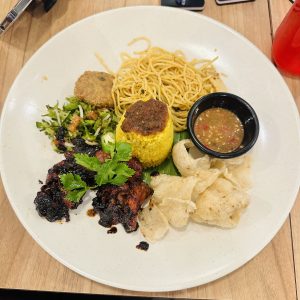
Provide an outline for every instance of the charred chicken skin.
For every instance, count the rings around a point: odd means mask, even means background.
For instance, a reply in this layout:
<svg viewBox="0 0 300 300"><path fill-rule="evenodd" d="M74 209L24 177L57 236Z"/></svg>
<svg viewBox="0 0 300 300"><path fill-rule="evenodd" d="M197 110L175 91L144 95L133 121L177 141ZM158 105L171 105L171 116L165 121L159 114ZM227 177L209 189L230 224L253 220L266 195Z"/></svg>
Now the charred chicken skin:
<svg viewBox="0 0 300 300"><path fill-rule="evenodd" d="M70 220L69 209L76 209L81 202L82 204L82 199L76 203L69 201L66 197L66 193L60 181L59 175L69 173L80 175L81 179L90 185L95 185L94 177L95 173L77 164L76 163L73 154L75 153L86 153L90 155L95 155L99 151L99 147L87 145L82 139L78 139L73 142L75 146L74 148L74 152L65 152L65 159L58 163L48 170L46 181L34 200L34 204L36 205L36 209L41 217L45 217L48 221L52 222L64 219L68 222Z"/></svg>
<svg viewBox="0 0 300 300"><path fill-rule="evenodd" d="M153 190L148 185L142 181L142 165L136 158L132 158L128 163L129 167L135 170L135 174L124 184L120 186L110 185L111 184L104 185L98 188L97 192L92 204L94 209L100 216L99 224L105 227L110 227L119 223L122 224L126 232L132 232L138 229L137 215L142 205L149 196L153 194Z"/></svg>

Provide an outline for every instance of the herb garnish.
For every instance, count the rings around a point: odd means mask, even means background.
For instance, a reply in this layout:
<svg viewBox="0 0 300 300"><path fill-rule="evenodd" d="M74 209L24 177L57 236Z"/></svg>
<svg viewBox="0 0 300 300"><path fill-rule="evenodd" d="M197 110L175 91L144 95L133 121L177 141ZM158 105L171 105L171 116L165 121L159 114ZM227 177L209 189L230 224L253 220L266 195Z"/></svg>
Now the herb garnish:
<svg viewBox="0 0 300 300"><path fill-rule="evenodd" d="M135 171L127 166L125 162L129 161L132 155L132 147L127 143L116 143L115 150L113 153L113 157L109 159L102 163L95 157L91 157L86 154L74 154L76 163L88 169L96 172L95 179L98 186L109 183L116 185L121 185L127 181L127 179L133 175Z"/></svg>
<svg viewBox="0 0 300 300"><path fill-rule="evenodd" d="M130 160L132 156L132 149L130 144L121 142L119 142L114 145L114 150L110 154L110 158L106 159L104 163L100 162L97 157L86 154L79 153L74 155L77 164L82 166L92 171L96 172L95 177L95 181L98 187L105 184L122 185L128 180L128 178L134 175L135 171L125 163ZM81 179L79 175L73 175L71 172L60 176L61 182L67 192L67 199L73 202L78 202L83 197L87 190L95 188L89 186Z"/></svg>
<svg viewBox="0 0 300 300"><path fill-rule="evenodd" d="M67 192L67 194L66 198L72 202L78 203L80 200L84 195L89 188L86 183L82 180L80 176L75 174L75 175L71 173L67 173L59 176L60 180L64 187Z"/></svg>

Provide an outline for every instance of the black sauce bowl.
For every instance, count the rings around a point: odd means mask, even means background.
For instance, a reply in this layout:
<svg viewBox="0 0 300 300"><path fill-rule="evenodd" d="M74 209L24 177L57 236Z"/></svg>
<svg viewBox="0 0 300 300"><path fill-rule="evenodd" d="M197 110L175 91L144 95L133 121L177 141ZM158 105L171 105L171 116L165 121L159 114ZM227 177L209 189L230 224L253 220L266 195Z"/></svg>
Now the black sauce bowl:
<svg viewBox="0 0 300 300"><path fill-rule="evenodd" d="M245 153L251 149L257 140L259 133L259 122L256 114L253 108L244 100L238 96L233 94L222 92L215 92L202 97L194 103L188 114L187 121L187 127L192 140L196 147L201 151L211 156L224 159L237 157ZM240 120L244 128L244 137L241 146L231 152L223 153L214 151L206 147L198 140L194 131L194 127L197 117L204 111L211 108L217 108L217 107L229 110L235 114Z"/></svg>

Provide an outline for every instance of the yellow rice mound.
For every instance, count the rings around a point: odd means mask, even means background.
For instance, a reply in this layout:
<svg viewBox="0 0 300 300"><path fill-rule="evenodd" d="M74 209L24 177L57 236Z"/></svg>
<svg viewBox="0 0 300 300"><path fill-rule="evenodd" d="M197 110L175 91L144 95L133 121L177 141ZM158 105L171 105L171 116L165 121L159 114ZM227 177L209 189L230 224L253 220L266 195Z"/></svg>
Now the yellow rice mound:
<svg viewBox="0 0 300 300"><path fill-rule="evenodd" d="M156 133L148 135L144 135L133 132L125 132L120 128L125 118L123 114L120 121L117 126L116 131L116 141L122 141L131 144L133 153L131 154L135 157L137 157L145 168L150 167L156 166L162 163L167 157L171 150L173 142L173 124L169 114L168 119L166 126L163 131Z"/></svg>

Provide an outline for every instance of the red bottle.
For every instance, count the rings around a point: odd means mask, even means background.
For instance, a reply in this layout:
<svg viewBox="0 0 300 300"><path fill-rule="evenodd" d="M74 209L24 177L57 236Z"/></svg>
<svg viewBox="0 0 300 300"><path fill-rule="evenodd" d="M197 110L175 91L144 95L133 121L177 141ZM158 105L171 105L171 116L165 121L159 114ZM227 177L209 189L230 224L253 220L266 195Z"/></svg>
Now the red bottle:
<svg viewBox="0 0 300 300"><path fill-rule="evenodd" d="M272 48L272 56L273 60L278 68L284 72L294 75L300 75L300 0L296 0L286 16L278 28L275 35Z"/></svg>

